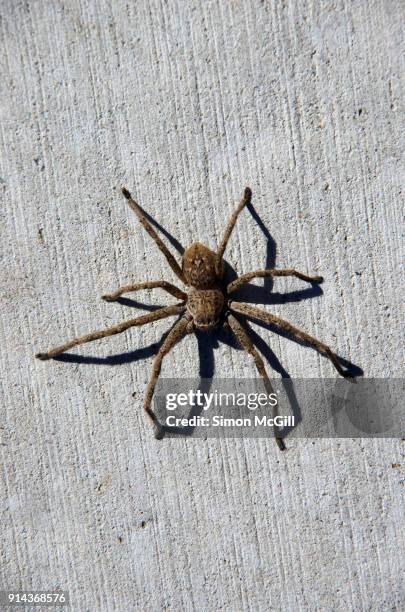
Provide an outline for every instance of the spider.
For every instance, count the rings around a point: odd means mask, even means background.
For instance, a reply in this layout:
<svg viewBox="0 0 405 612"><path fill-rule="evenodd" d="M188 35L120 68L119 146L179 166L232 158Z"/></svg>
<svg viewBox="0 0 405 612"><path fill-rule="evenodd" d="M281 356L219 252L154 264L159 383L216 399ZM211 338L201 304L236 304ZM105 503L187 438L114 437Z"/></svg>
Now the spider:
<svg viewBox="0 0 405 612"><path fill-rule="evenodd" d="M200 242L194 242L184 252L180 266L148 221L139 205L135 202L128 190L123 187L122 192L141 223L165 257L170 267L178 278L187 288L183 291L168 281L148 281L130 284L121 287L111 294L102 296L105 301L112 302L118 299L122 294L143 289L160 288L178 299L179 303L160 308L154 311L103 330L90 333L76 338L46 352L34 355L39 359L48 360L76 346L108 336L118 334L132 327L144 325L151 322L177 315L178 319L165 338L154 360L151 378L147 388L144 400L144 409L154 424L156 439L162 439L165 428L160 423L151 407L154 391L161 369L163 359L182 338L196 330L210 330L221 325L233 333L240 347L252 356L256 367L269 394L273 390L262 359L249 336L249 326L246 318L272 325L312 347L330 360L340 375L349 376L348 372L343 369L336 354L325 344L287 322L279 317L245 303L233 301L232 296L242 286L255 278L292 276L307 282L319 284L324 280L321 276L309 276L292 269L262 269L243 274L225 286L224 281L224 262L223 257L230 237L239 215L245 206L251 202L252 190L246 186L242 199L230 218L218 250L214 252ZM283 440L275 434L276 440L280 450L285 448Z"/></svg>

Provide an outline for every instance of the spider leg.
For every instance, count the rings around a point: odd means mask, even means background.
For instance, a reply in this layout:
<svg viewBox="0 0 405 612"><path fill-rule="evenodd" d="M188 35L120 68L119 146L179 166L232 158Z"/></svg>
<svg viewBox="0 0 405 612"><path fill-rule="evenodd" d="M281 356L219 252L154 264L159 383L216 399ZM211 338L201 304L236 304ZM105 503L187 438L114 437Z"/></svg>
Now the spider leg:
<svg viewBox="0 0 405 612"><path fill-rule="evenodd" d="M115 335L135 326L139 326L161 319L183 313L185 309L185 304L175 304L154 311L103 330L94 332L78 337L44 353L38 353L34 356L42 360L46 360L54 357L76 346L108 336Z"/></svg>
<svg viewBox="0 0 405 612"><path fill-rule="evenodd" d="M123 187L122 192L132 210L134 211L143 227L155 242L165 257L171 268L180 280L185 284L187 284L186 280L178 263L174 257L170 252L156 232L147 220L142 210L137 203L133 199L129 191Z"/></svg>
<svg viewBox="0 0 405 612"><path fill-rule="evenodd" d="M222 274L222 261L225 250L233 229L236 223L238 216L245 206L245 205L249 203L251 199L252 193L250 188L246 187L242 198L238 206L231 216L227 225L224 236L221 242L217 252L216 261L216 271L219 278Z"/></svg>
<svg viewBox="0 0 405 612"><path fill-rule="evenodd" d="M235 311L248 317L269 324L274 325L297 339L304 341L313 348L328 358L342 377L351 377L342 367L337 356L327 345L311 336L305 332L295 327L288 322L276 316L245 303L240 303L232 302L231 306L231 310Z"/></svg>
<svg viewBox="0 0 405 612"><path fill-rule="evenodd" d="M193 327L192 322L185 316L184 316L178 320L168 334L155 357L153 365L152 374L145 394L144 405L144 409L152 421L155 426L155 437L158 439L162 439L164 432L164 427L159 422L151 407L152 399L157 381L160 374L163 359L176 344L185 336L193 331Z"/></svg>
<svg viewBox="0 0 405 612"><path fill-rule="evenodd" d="M281 276L292 276L311 283L323 283L323 277L319 276L309 276L292 269L276 270L278 269L263 269L249 272L237 278L228 285L227 290L228 295L235 291L254 278L261 278Z"/></svg>
<svg viewBox="0 0 405 612"><path fill-rule="evenodd" d="M121 287L111 294L103 295L102 298L104 300L110 302L117 300L122 294L143 289L147 289L160 288L164 290L168 293L177 298L184 301L187 300L187 294L182 291L174 285L166 281L152 281L142 282L131 284L126 285Z"/></svg>
<svg viewBox="0 0 405 612"><path fill-rule="evenodd" d="M243 349L253 357L257 369L264 382L264 385L268 394L274 393L274 390L268 377L263 360L254 345L247 332L242 325L233 314L228 314L227 321L238 342ZM275 438L280 450L285 450L285 445L282 438L276 436L278 428L274 427ZM276 405L274 408L276 414Z"/></svg>

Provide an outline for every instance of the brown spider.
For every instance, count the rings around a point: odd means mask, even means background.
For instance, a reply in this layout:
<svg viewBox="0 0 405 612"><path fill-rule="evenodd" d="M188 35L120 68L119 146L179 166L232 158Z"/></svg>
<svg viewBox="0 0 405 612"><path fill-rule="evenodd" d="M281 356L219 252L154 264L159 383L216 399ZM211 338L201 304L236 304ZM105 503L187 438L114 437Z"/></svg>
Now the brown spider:
<svg viewBox="0 0 405 612"><path fill-rule="evenodd" d="M257 369L269 393L273 392L263 361L246 331L250 329L246 320L241 322L238 315L244 315L251 319L273 325L311 346L327 357L342 376L350 376L339 363L339 359L328 346L293 326L285 320L245 303L230 301L230 295L246 283L255 278L283 276L293 276L310 283L321 283L324 279L319 276L309 276L292 269L279 270L275 269L256 270L240 276L226 286L222 284L224 273L223 255L239 214L251 199L251 189L246 187L240 203L230 218L223 239L216 253L198 241L190 245L183 254L181 267L147 220L141 208L132 198L128 190L122 189L123 194L142 225L155 242L176 275L187 288L186 292L166 281L149 281L123 286L111 294L102 296L105 301L115 301L124 293L145 289L160 288L182 301L106 329L78 337L45 353L39 353L35 356L42 360L50 359L78 345L123 332L131 327L142 325L171 316L181 315L164 340L155 358L151 379L148 385L144 401L144 409L155 425L158 440L163 436L164 428L159 422L151 407L152 396L160 373L163 357L186 335L197 329L208 330L221 325L232 331L239 345L253 357ZM275 436L280 449L285 449L282 439Z"/></svg>

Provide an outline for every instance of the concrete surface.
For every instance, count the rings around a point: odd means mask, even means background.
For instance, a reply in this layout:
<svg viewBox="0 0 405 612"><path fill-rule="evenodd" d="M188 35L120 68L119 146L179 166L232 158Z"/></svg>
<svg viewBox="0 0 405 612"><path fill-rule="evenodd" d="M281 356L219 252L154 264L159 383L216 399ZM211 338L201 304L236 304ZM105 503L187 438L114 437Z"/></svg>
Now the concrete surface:
<svg viewBox="0 0 405 612"><path fill-rule="evenodd" d="M1 7L1 308L1 588L69 589L73 610L404 610L404 514L405 448L402 440L293 440L283 455L272 442L261 440L155 440L140 408L156 344L170 323L164 321L71 351L88 359L45 363L34 361L33 353L76 335L134 316L134 308L101 302L100 295L131 279L174 277L126 205L118 189L126 184L150 215L184 245L197 238L214 247L245 184L252 186L255 215L243 212L226 256L239 273L273 263L324 274L323 295L316 295L295 279L277 279L270 309L325 340L371 376L403 376L403 281L401 123L403 92L403 3L388 0L271 2L248 0L185 1L2 0ZM331 364L316 353L257 327L279 360L279 370L300 377L335 376ZM217 376L254 376L252 363L243 353L209 340L201 347L202 371L209 374L213 357ZM196 338L191 336L165 363L162 374L195 376L200 366ZM136 298L147 305L172 301L158 291Z"/></svg>

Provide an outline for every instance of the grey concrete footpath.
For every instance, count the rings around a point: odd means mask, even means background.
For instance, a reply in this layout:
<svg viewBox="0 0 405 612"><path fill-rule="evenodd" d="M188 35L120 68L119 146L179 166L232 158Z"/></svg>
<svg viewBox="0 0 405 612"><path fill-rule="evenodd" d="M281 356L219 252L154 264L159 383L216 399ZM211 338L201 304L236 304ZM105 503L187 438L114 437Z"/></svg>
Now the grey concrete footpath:
<svg viewBox="0 0 405 612"><path fill-rule="evenodd" d="M105 304L99 296L131 280L176 279L126 203L119 190L126 184L147 212L184 246L197 238L214 248L245 185L252 187L254 212L242 212L226 255L238 273L272 265L325 275L321 293L294 279L276 279L267 308L326 342L372 377L403 377L403 227L404 175L402 142L404 86L403 3L389 0L272 1L268 0L138 0L1 0L0 5L0 146L1 240L0 589L68 589L73 610L205 611L404 610L405 442L398 440L291 440L284 454L269 440L155 440L142 411L142 400L159 340L172 322L162 321L72 350L70 361L39 362L32 355L74 336L137 316L135 307L174 302L159 290L134 296L129 304ZM191 335L165 361L162 376L195 376L214 365L216 377L256 376L251 357L209 337L199 353L196 338ZM281 364L273 377L335 377L332 365L315 352L254 325Z"/></svg>

